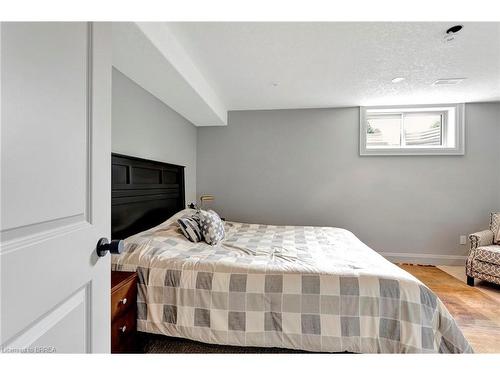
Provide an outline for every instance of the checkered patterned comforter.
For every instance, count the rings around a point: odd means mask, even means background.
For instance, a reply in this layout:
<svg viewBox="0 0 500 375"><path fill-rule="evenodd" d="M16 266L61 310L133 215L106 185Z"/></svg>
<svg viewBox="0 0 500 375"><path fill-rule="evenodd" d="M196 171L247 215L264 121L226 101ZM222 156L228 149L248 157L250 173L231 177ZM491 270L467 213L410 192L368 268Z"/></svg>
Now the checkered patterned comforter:
<svg viewBox="0 0 500 375"><path fill-rule="evenodd" d="M112 257L113 270L137 271L139 280L138 303L138 327L140 331L186 338L203 342L228 345L290 348L311 351L369 353L412 353L429 352L453 353L472 352L471 348L442 302L424 285L411 275L389 262L365 245L350 232L339 228L276 226L226 222L226 239L217 246L190 242L182 235L176 222L177 218L191 214L185 209L157 227L128 238L124 254Z"/></svg>

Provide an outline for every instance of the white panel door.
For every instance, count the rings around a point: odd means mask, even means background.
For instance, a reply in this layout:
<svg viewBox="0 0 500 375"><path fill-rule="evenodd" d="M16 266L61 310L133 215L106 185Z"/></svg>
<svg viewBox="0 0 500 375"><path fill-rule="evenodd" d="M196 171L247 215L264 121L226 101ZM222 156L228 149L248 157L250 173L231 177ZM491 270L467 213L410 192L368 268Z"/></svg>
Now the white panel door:
<svg viewBox="0 0 500 375"><path fill-rule="evenodd" d="M105 23L1 23L1 162L0 345L3 352L30 351L59 352L110 352L109 300L110 296L110 256L96 257L95 248L99 237L110 237L111 40L111 27Z"/></svg>

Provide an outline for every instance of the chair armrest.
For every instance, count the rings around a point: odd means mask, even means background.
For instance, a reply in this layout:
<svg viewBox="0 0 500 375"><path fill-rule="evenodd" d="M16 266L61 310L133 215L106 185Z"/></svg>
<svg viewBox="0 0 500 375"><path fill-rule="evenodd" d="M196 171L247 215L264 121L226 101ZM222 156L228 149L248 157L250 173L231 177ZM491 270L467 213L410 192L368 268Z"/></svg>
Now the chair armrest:
<svg viewBox="0 0 500 375"><path fill-rule="evenodd" d="M471 249L475 249L480 246L485 246L492 245L493 243L494 238L494 234L491 230L487 229L489 230L485 230L468 235L471 243Z"/></svg>

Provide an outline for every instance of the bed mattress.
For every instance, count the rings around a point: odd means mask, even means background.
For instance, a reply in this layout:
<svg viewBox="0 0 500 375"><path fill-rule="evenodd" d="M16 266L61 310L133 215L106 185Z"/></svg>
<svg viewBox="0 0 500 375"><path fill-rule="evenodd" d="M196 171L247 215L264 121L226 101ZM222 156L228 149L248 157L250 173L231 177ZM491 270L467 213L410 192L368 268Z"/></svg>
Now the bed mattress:
<svg viewBox="0 0 500 375"><path fill-rule="evenodd" d="M417 279L384 258L364 244L352 233L344 229L325 227L276 226L230 222L225 223L226 237L218 246L211 246L203 242L191 243L183 236L176 222L178 218L193 213L185 209L160 225L126 239L124 253L112 257L112 270L138 271L138 331L191 339L214 344L265 347L279 347L319 352L383 353L472 353L472 349L446 308L436 295Z"/></svg>

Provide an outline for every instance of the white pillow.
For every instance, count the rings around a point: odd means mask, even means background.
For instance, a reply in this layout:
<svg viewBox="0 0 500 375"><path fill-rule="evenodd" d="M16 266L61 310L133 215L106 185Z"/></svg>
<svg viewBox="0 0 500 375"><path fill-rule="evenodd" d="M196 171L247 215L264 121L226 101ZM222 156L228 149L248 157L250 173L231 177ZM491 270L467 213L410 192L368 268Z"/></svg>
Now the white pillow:
<svg viewBox="0 0 500 375"><path fill-rule="evenodd" d="M500 246L500 225L499 227L496 234L495 235L494 242L495 244L499 244Z"/></svg>
<svg viewBox="0 0 500 375"><path fill-rule="evenodd" d="M213 245L217 245L225 237L225 233L224 224L217 213L212 210L206 211L200 210L200 225L203 237L206 243Z"/></svg>

